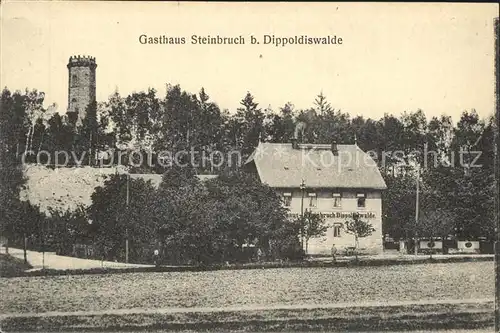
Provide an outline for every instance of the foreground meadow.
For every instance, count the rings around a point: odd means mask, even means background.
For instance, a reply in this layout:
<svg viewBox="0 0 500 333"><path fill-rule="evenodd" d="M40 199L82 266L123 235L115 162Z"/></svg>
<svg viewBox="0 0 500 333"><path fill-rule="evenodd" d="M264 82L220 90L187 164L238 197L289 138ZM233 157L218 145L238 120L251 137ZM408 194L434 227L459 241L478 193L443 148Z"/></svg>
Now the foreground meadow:
<svg viewBox="0 0 500 333"><path fill-rule="evenodd" d="M195 272L147 273L16 278L0 278L0 291L3 300L0 304L0 313L36 313L54 311L95 311L119 309L151 308L224 307L320 304L382 302L458 299L477 299L494 298L494 262L472 262L462 263L402 265L378 267L265 269Z"/></svg>

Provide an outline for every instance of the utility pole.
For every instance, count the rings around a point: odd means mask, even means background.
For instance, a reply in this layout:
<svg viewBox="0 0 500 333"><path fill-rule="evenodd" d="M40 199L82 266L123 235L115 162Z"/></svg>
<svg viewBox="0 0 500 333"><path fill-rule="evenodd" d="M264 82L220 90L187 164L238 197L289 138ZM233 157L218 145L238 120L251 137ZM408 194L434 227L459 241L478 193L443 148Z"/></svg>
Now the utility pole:
<svg viewBox="0 0 500 333"><path fill-rule="evenodd" d="M500 27L500 20L497 16L494 21L495 47L495 68L496 86L495 90L496 94L496 102L497 116L496 121L497 131L494 131L494 154L495 186L496 194L499 190L500 174L500 161L498 152L499 136L498 132L499 120L499 115L498 111L500 107ZM499 305L500 299L500 266L499 262L500 258L500 248L499 244L500 238L500 228L495 227L495 239L494 243L496 288L495 303L495 332L500 332L500 309ZM500 217L500 201L498 195L495 195L495 212L496 222Z"/></svg>
<svg viewBox="0 0 500 333"><path fill-rule="evenodd" d="M301 193L301 242L302 250L304 247L304 198L305 186L305 182L303 178L300 185Z"/></svg>
<svg viewBox="0 0 500 333"><path fill-rule="evenodd" d="M420 170L420 166L421 165L417 164L417 168L416 187L416 201L415 220L415 236L414 253L416 257L418 254L418 239L417 230L418 226L419 210L419 190Z"/></svg>
<svg viewBox="0 0 500 333"><path fill-rule="evenodd" d="M42 270L46 269L45 268L45 234L44 227L45 221L46 220L42 219L41 232L42 240Z"/></svg>
<svg viewBox="0 0 500 333"><path fill-rule="evenodd" d="M27 238L26 231L24 231L23 234L23 245L24 259L24 263L27 264L28 264L27 255Z"/></svg>
<svg viewBox="0 0 500 333"><path fill-rule="evenodd" d="M89 166L93 167L92 158L92 128L90 132L89 147Z"/></svg>
<svg viewBox="0 0 500 333"><path fill-rule="evenodd" d="M129 261L129 240L128 225L128 221L127 219L126 226L126 231L125 252L126 252L125 255L126 257L125 260L127 264ZM127 170L126 189L126 212L128 212L129 204L129 183L130 175L128 171ZM128 218L128 214L126 214L126 218Z"/></svg>

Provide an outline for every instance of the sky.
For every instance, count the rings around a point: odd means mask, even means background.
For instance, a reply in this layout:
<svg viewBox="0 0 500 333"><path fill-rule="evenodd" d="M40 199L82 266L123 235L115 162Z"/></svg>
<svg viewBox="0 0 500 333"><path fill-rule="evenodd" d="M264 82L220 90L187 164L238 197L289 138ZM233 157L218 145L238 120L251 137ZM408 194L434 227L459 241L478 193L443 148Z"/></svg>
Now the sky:
<svg viewBox="0 0 500 333"><path fill-rule="evenodd" d="M57 103L59 112L65 113L67 106L68 72L66 66L71 55L91 55L97 60L97 101L105 101L116 89L123 96L153 87L164 96L166 83L177 84L189 92L197 93L203 86L211 99L222 108L234 112L247 91L251 92L261 107L270 107L276 110L289 101L298 109L310 108L318 94L322 91L333 107L357 116L378 119L386 113L398 115L405 111L423 110L428 118L445 114L457 121L463 111L475 108L482 118L494 112L494 43L493 20L498 14L498 4L378 3L202 3L44 1L34 2L3 1L1 5L1 45L0 82L11 90L30 88L45 92L45 104ZM342 45L289 45L282 47L262 43L265 34L285 37L305 35L312 37L335 36L342 38ZM242 35L247 42L243 45L190 45L191 35L229 37ZM139 42L139 35L151 36L186 37L185 45L144 45ZM250 34L262 41L257 45L250 45Z"/></svg>

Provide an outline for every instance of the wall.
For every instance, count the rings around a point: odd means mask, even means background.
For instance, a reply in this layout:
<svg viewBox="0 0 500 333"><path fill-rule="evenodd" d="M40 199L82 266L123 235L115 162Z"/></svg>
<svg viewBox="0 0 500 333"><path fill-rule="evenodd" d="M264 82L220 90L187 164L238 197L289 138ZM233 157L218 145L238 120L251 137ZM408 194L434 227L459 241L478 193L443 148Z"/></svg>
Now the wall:
<svg viewBox="0 0 500 333"><path fill-rule="evenodd" d="M88 166L80 167L64 167L52 169L41 165L29 164L31 165L25 165L24 174L26 178L26 183L20 194L21 200L29 200L34 204L39 205L41 210L46 213L49 213L49 207L62 211L68 210L72 211L76 210L79 206L88 207L91 203L91 196L94 192L96 187L103 186L106 179L110 176L117 173L123 174L127 171L124 167L94 168ZM130 174L131 179L140 178L146 181L150 181L154 187L158 187L162 178L162 174ZM197 177L202 181L208 180L216 177L212 175L198 175Z"/></svg>
<svg viewBox="0 0 500 333"><path fill-rule="evenodd" d="M349 218L344 215L355 212L364 213L368 216L361 219L371 223L375 230L371 236L359 239L360 252L371 254L377 254L382 253L383 249L382 232L382 211L381 192L373 190L364 190L348 189L338 190L326 189L316 190L317 200L317 207L313 208L309 207L309 197L306 189L304 197L304 208L313 212L325 214L325 222L329 227L325 236L320 238L310 239L308 243L308 255L330 255L331 244L335 244L340 253L347 247L355 246L354 237L343 230L340 231L340 237L334 237L334 225L339 224L343 224ZM300 189L277 189L278 194L288 193L292 193L292 199L290 209L291 218L300 216L301 210L301 193ZM365 208L357 208L357 193L366 193L366 199ZM340 193L342 196L340 208L333 207L333 192Z"/></svg>

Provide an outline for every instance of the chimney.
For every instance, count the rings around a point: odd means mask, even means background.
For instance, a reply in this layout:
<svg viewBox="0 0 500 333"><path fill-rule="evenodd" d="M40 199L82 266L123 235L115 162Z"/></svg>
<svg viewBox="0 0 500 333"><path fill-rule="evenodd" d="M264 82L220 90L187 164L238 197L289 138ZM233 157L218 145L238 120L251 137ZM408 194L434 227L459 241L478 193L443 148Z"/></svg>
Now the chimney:
<svg viewBox="0 0 500 333"><path fill-rule="evenodd" d="M331 144L331 150L334 156L338 156L338 149L336 141L333 141Z"/></svg>
<svg viewBox="0 0 500 333"><path fill-rule="evenodd" d="M292 144L292 148L294 149L298 149L299 148L298 145L297 140L296 138L292 138L291 140Z"/></svg>

